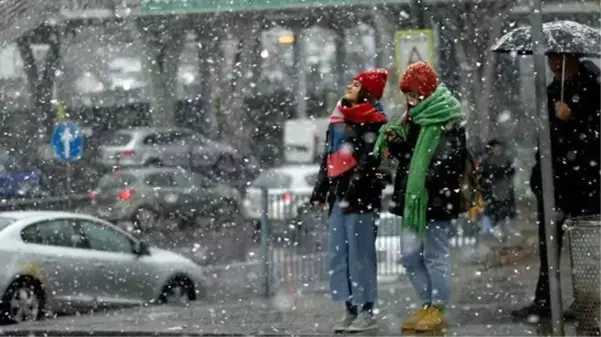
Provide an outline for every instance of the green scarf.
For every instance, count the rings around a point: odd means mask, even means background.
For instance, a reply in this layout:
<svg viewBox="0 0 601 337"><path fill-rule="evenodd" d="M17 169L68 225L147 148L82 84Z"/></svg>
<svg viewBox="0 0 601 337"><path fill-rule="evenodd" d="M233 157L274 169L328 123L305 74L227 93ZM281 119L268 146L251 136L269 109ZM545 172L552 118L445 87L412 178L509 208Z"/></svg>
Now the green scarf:
<svg viewBox="0 0 601 337"><path fill-rule="evenodd" d="M406 186L405 207L404 211L403 224L409 228L418 229L421 235L425 235L425 230L428 219L426 217L429 196L425 185L429 167L445 127L449 121L459 118L463 118L460 103L444 85L440 84L434 93L409 111L409 116L414 123L420 126L420 131L411 160ZM399 123L394 124L390 123L381 128L374 152L380 154L387 146L385 133L393 131L405 139L405 131L403 126Z"/></svg>

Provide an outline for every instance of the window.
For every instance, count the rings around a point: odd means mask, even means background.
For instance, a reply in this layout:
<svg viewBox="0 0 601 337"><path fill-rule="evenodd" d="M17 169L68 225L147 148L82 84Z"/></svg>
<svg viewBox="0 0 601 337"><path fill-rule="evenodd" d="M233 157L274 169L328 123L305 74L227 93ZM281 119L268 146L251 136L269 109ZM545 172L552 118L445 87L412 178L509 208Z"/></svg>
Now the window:
<svg viewBox="0 0 601 337"><path fill-rule="evenodd" d="M200 188L210 188L215 186L216 182L212 179L206 176L197 173L193 173L193 178L194 186Z"/></svg>
<svg viewBox="0 0 601 337"><path fill-rule="evenodd" d="M0 231L15 222L15 219L11 218L4 217L0 217Z"/></svg>
<svg viewBox="0 0 601 337"><path fill-rule="evenodd" d="M132 185L136 182L136 178L132 175L124 174L118 172L112 174L103 176L99 182L98 187L101 189L116 189L125 188Z"/></svg>
<svg viewBox="0 0 601 337"><path fill-rule="evenodd" d="M145 180L147 185L153 187L171 187L175 186L175 183L170 173L166 172L161 172L163 173L158 173L150 174L147 176Z"/></svg>
<svg viewBox="0 0 601 337"><path fill-rule="evenodd" d="M151 134L153 135L146 136L143 140L143 144L146 145L153 145L157 144L157 138L158 138L156 134Z"/></svg>
<svg viewBox="0 0 601 337"><path fill-rule="evenodd" d="M177 132L173 131L175 132L167 132L159 134L158 135L156 143L158 145L172 145L177 143L181 143L183 139L183 135L181 132Z"/></svg>
<svg viewBox="0 0 601 337"><path fill-rule="evenodd" d="M305 182L308 186L312 186L311 187L315 185L317 181L318 173L314 173L312 174L306 175L304 179L305 179Z"/></svg>
<svg viewBox="0 0 601 337"><path fill-rule="evenodd" d="M75 221L64 219L58 219L43 222L31 225L22 230L21 235L24 242L29 243L76 248L87 248L85 241Z"/></svg>
<svg viewBox="0 0 601 337"><path fill-rule="evenodd" d="M108 226L87 220L80 220L81 227L91 249L109 252L132 254L133 252L133 245L131 240L127 236Z"/></svg>
<svg viewBox="0 0 601 337"><path fill-rule="evenodd" d="M264 172L253 182L252 186L254 187L270 189L285 188L289 188L292 182L292 178L290 175L275 171L276 170L269 170Z"/></svg>
<svg viewBox="0 0 601 337"><path fill-rule="evenodd" d="M205 145L206 141L204 137L200 135L195 133L183 132L183 141L188 144Z"/></svg>
<svg viewBox="0 0 601 337"><path fill-rule="evenodd" d="M194 181L191 175L186 172L182 171L173 174L172 177L174 180L174 185L180 187L191 187L195 186Z"/></svg>
<svg viewBox="0 0 601 337"><path fill-rule="evenodd" d="M130 134L124 133L115 133L105 139L103 143L103 145L108 146L122 146L127 145L131 141L132 137Z"/></svg>

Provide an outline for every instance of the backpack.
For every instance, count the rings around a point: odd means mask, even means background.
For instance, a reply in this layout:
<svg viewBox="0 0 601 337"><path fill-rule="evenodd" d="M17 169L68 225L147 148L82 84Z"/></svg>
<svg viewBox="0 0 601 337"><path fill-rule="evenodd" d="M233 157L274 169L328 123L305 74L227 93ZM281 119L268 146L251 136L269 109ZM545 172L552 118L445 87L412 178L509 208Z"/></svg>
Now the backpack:
<svg viewBox="0 0 601 337"><path fill-rule="evenodd" d="M467 212L473 208L479 206L479 201L481 198L479 184L477 163L470 151L466 149L466 153L464 166L462 174L460 176L460 212L463 213Z"/></svg>

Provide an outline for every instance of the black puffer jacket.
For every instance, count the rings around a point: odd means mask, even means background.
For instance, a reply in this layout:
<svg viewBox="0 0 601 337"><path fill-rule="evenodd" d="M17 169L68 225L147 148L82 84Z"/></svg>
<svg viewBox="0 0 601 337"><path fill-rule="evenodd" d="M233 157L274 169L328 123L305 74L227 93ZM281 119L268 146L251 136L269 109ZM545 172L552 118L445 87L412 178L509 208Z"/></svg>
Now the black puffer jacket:
<svg viewBox="0 0 601 337"><path fill-rule="evenodd" d="M461 175L464 171L467 158L466 133L464 126L459 122L451 122L446 126L435 154L430 165L426 180L426 185L429 195L427 218L432 221L457 219L461 212L460 179ZM420 130L417 124L410 123L406 141L399 143L393 143L389 145L390 154L399 161L395 179L392 201L394 205L389 212L403 217L405 204L406 186L410 163Z"/></svg>
<svg viewBox="0 0 601 337"><path fill-rule="evenodd" d="M319 201L329 203L331 211L333 203L337 200L344 200L348 202L347 213L378 212L381 208L381 199L382 191L385 185L379 170L381 160L372 153L377 134L383 123L363 124L356 124L346 123L346 142L352 144L358 165L339 177L331 178L327 176L327 157L330 147L327 143L321 163L316 185L311 196L311 202ZM326 133L326 139L331 138Z"/></svg>

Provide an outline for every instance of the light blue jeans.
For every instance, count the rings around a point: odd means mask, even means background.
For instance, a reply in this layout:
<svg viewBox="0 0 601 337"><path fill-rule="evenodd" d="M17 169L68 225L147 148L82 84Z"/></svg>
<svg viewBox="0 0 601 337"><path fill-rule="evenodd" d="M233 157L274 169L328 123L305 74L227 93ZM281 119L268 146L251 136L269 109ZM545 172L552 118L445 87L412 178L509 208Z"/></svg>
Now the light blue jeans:
<svg viewBox="0 0 601 337"><path fill-rule="evenodd" d="M359 306L368 302L377 302L377 259L375 245L375 233L374 226L377 215L373 213L357 213L343 214L337 202L335 202L329 219L328 256L331 294L334 301L348 301Z"/></svg>
<svg viewBox="0 0 601 337"><path fill-rule="evenodd" d="M452 227L452 221L435 221L428 224L426 230L425 239L422 239L416 230L412 229L403 228L401 234L401 260L410 281L419 298L423 305L430 305L445 306L449 303L451 292L451 266L449 252L450 231Z"/></svg>

